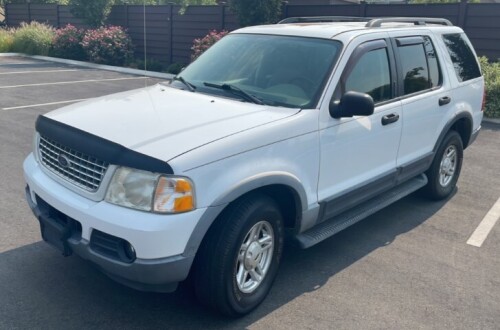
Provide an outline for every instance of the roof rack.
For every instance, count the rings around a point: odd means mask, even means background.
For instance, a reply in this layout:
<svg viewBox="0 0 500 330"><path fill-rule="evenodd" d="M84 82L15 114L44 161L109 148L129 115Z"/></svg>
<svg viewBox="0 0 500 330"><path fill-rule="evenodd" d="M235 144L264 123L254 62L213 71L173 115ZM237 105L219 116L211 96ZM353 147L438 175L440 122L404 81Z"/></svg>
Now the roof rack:
<svg viewBox="0 0 500 330"><path fill-rule="evenodd" d="M341 22L367 22L365 27L380 27L384 23L412 23L415 25L440 24L440 25L453 26L453 25L448 19L440 18L412 17L390 17L374 18L346 16L319 16L315 17L292 17L284 19L277 24L302 23Z"/></svg>
<svg viewBox="0 0 500 330"><path fill-rule="evenodd" d="M316 17L292 17L284 19L277 24L301 23L311 23L318 22L316 23L325 22L367 22L371 20L371 18L362 17L344 16L320 16Z"/></svg>
<svg viewBox="0 0 500 330"><path fill-rule="evenodd" d="M427 23L444 25L449 26L454 26L449 20L442 18L436 18L414 17L385 17L383 18L378 18L372 19L364 26L369 27L380 27L384 23L394 23L398 22L407 23L412 23L415 25L426 25Z"/></svg>

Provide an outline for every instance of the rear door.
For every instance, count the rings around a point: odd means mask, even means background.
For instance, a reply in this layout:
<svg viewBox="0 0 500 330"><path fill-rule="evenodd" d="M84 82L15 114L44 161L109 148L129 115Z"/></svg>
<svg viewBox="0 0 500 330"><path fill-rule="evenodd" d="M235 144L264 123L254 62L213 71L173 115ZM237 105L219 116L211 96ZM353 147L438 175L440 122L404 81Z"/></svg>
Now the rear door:
<svg viewBox="0 0 500 330"><path fill-rule="evenodd" d="M449 56L451 61L448 66L449 70L450 80L453 87L452 94L452 99L457 107L458 104L461 111L466 111L470 112L473 118L473 131L479 129L482 119L483 114L481 110L482 106L484 87L484 81L481 73L476 54L473 50L472 46L465 33L446 33L440 36L442 39L446 48L446 56Z"/></svg>
<svg viewBox="0 0 500 330"><path fill-rule="evenodd" d="M440 62L440 56L436 49L436 41L430 31L421 30L411 33L402 31L389 33L397 61L398 81L398 93L401 99L403 115L402 126L402 136L397 158L397 166L403 168L401 179L406 179L421 172L427 168L432 160L432 150L441 130L443 120L448 117L448 113L452 108L449 82Z"/></svg>

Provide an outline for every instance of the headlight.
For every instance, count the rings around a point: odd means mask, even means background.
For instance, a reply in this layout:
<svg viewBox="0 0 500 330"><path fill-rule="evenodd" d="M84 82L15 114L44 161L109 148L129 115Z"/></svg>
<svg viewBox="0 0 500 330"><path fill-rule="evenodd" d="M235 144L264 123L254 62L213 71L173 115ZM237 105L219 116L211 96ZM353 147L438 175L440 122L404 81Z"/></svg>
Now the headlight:
<svg viewBox="0 0 500 330"><path fill-rule="evenodd" d="M189 179L182 177L164 176L160 174L123 167L121 167L116 170L108 188L105 199L109 203L145 211L163 213L178 213L190 211L195 208L194 197L194 188L192 183Z"/></svg>

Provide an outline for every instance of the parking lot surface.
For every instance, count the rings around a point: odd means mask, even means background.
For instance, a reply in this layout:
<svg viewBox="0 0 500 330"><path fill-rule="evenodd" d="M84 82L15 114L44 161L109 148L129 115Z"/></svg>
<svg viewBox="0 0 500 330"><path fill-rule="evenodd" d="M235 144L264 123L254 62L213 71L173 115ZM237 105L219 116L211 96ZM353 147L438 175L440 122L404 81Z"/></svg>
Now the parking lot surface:
<svg viewBox="0 0 500 330"><path fill-rule="evenodd" d="M196 303L189 285L184 285L174 294L159 294L138 292L115 283L78 257L65 258L41 240L37 222L25 202L22 162L31 150L34 125L37 116L76 101L155 84L157 79L57 64L24 58L0 57L0 329L160 328L205 329L239 328L268 329L500 329L500 222L490 228L480 247L466 244L500 197L500 125L486 124L474 145L465 151L464 164L457 189L448 201L430 202L416 193L396 203L348 229L308 250L302 250L287 242L281 268L270 295L256 311L240 319L227 319L211 314Z"/></svg>

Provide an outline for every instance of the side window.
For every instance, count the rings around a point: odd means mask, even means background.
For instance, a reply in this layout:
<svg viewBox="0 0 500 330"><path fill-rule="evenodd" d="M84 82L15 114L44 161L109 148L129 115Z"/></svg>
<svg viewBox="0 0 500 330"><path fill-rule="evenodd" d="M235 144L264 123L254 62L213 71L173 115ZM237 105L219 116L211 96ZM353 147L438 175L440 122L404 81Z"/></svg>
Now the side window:
<svg viewBox="0 0 500 330"><path fill-rule="evenodd" d="M425 51L423 44L412 44L412 45L399 46L399 54L401 63L404 86L404 95L422 91L430 88L429 70L428 69Z"/></svg>
<svg viewBox="0 0 500 330"><path fill-rule="evenodd" d="M430 38L424 35L424 46L427 58L429 69L430 84L431 88L439 86L442 84L442 77L440 68L436 52L433 44Z"/></svg>
<svg viewBox="0 0 500 330"><path fill-rule="evenodd" d="M456 34L447 34L443 35L443 39L454 66L455 72L459 82L462 82L482 76L476 59L472 50L466 40L464 34L458 33Z"/></svg>
<svg viewBox="0 0 500 330"><path fill-rule="evenodd" d="M389 60L386 48L380 48L368 52L361 56L360 58L345 81L345 86L344 91L355 91L369 94L373 99L375 103L390 99L392 95L391 84Z"/></svg>
<svg viewBox="0 0 500 330"><path fill-rule="evenodd" d="M397 38L399 56L401 67L401 79L403 82L403 94L406 95L426 90L441 85L441 74L435 49L430 38L426 36L421 37L415 37Z"/></svg>

